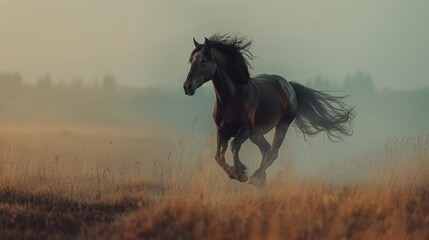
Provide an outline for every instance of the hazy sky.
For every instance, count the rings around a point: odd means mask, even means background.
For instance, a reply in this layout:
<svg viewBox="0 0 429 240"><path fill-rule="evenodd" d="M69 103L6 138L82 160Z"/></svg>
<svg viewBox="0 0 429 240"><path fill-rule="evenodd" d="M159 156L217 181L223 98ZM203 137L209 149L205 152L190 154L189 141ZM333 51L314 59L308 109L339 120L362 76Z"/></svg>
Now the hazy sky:
<svg viewBox="0 0 429 240"><path fill-rule="evenodd" d="M49 72L54 80L68 80L79 77L90 81L107 73L113 74L125 85L157 85L181 88L189 67L187 60L193 47L192 37L196 37L199 41L217 31L240 33L254 40L252 52L259 57L253 61L254 74L265 72L281 74L290 80L305 82L307 78L321 75L340 82L347 75L362 70L373 75L377 88L409 89L429 85L429 13L429 0L372 0L254 1L229 1L225 0L211 1L140 1L74 0L30 1L0 0L0 71L20 71L26 81L30 82Z"/></svg>

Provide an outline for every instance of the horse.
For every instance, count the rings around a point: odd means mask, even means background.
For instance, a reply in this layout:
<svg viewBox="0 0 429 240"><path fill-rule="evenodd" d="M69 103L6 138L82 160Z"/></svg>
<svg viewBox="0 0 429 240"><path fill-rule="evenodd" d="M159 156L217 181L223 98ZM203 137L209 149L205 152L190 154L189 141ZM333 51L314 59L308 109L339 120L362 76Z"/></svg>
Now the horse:
<svg viewBox="0 0 429 240"><path fill-rule="evenodd" d="M266 185L266 170L276 160L287 131L292 122L303 133L304 137L315 135L320 132L325 132L331 141L342 141L344 136L352 135L351 125L355 114L354 110L342 101L349 95L339 96L334 96L324 91L318 91L304 86L298 83L285 80L282 76L263 74L251 77L249 72L250 62L255 56L249 51L252 41L237 35L217 33L206 39L204 44L200 44L193 38L194 48L189 59L190 69L183 86L185 94L189 96L194 95L197 89L208 81L212 81L216 98L213 113L213 118L217 128L217 147L215 159L220 166L227 173L230 178L260 187ZM241 145L249 139L259 147L262 157L259 168L248 178L246 171L246 167L240 160L239 153ZM232 137L231 148L233 159L233 167L226 163L225 156L229 141ZM274 138L271 144L263 136L271 130L275 128Z"/></svg>

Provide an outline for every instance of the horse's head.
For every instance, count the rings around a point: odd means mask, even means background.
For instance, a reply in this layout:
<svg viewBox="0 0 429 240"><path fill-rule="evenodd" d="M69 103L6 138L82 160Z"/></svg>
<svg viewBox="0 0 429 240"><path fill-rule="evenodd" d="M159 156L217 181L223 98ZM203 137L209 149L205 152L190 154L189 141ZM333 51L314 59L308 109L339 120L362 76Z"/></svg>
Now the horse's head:
<svg viewBox="0 0 429 240"><path fill-rule="evenodd" d="M184 89L186 95L192 96L199 87L213 78L214 74L216 73L217 67L215 62L211 54L210 41L206 38L204 44L200 44L194 39L193 39L195 47L190 57L189 61L191 65L187 78L183 85Z"/></svg>

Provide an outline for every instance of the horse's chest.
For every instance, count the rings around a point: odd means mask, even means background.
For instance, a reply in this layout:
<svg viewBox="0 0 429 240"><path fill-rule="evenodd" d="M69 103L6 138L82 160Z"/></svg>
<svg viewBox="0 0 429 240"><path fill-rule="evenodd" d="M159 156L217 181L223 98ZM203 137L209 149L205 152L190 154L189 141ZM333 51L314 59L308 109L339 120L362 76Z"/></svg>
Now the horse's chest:
<svg viewBox="0 0 429 240"><path fill-rule="evenodd" d="M245 117L241 113L234 111L236 112L226 109L215 109L213 116L215 122L218 129L234 138L240 128L244 123L245 125Z"/></svg>

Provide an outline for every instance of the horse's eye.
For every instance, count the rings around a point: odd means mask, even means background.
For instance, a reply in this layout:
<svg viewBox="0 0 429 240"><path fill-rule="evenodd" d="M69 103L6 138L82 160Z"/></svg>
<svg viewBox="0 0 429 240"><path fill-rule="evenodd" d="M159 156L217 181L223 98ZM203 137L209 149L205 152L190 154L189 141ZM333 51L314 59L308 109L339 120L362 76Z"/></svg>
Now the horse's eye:
<svg viewBox="0 0 429 240"><path fill-rule="evenodd" d="M202 59L201 62L202 65L206 65L207 64L207 60L206 59Z"/></svg>

